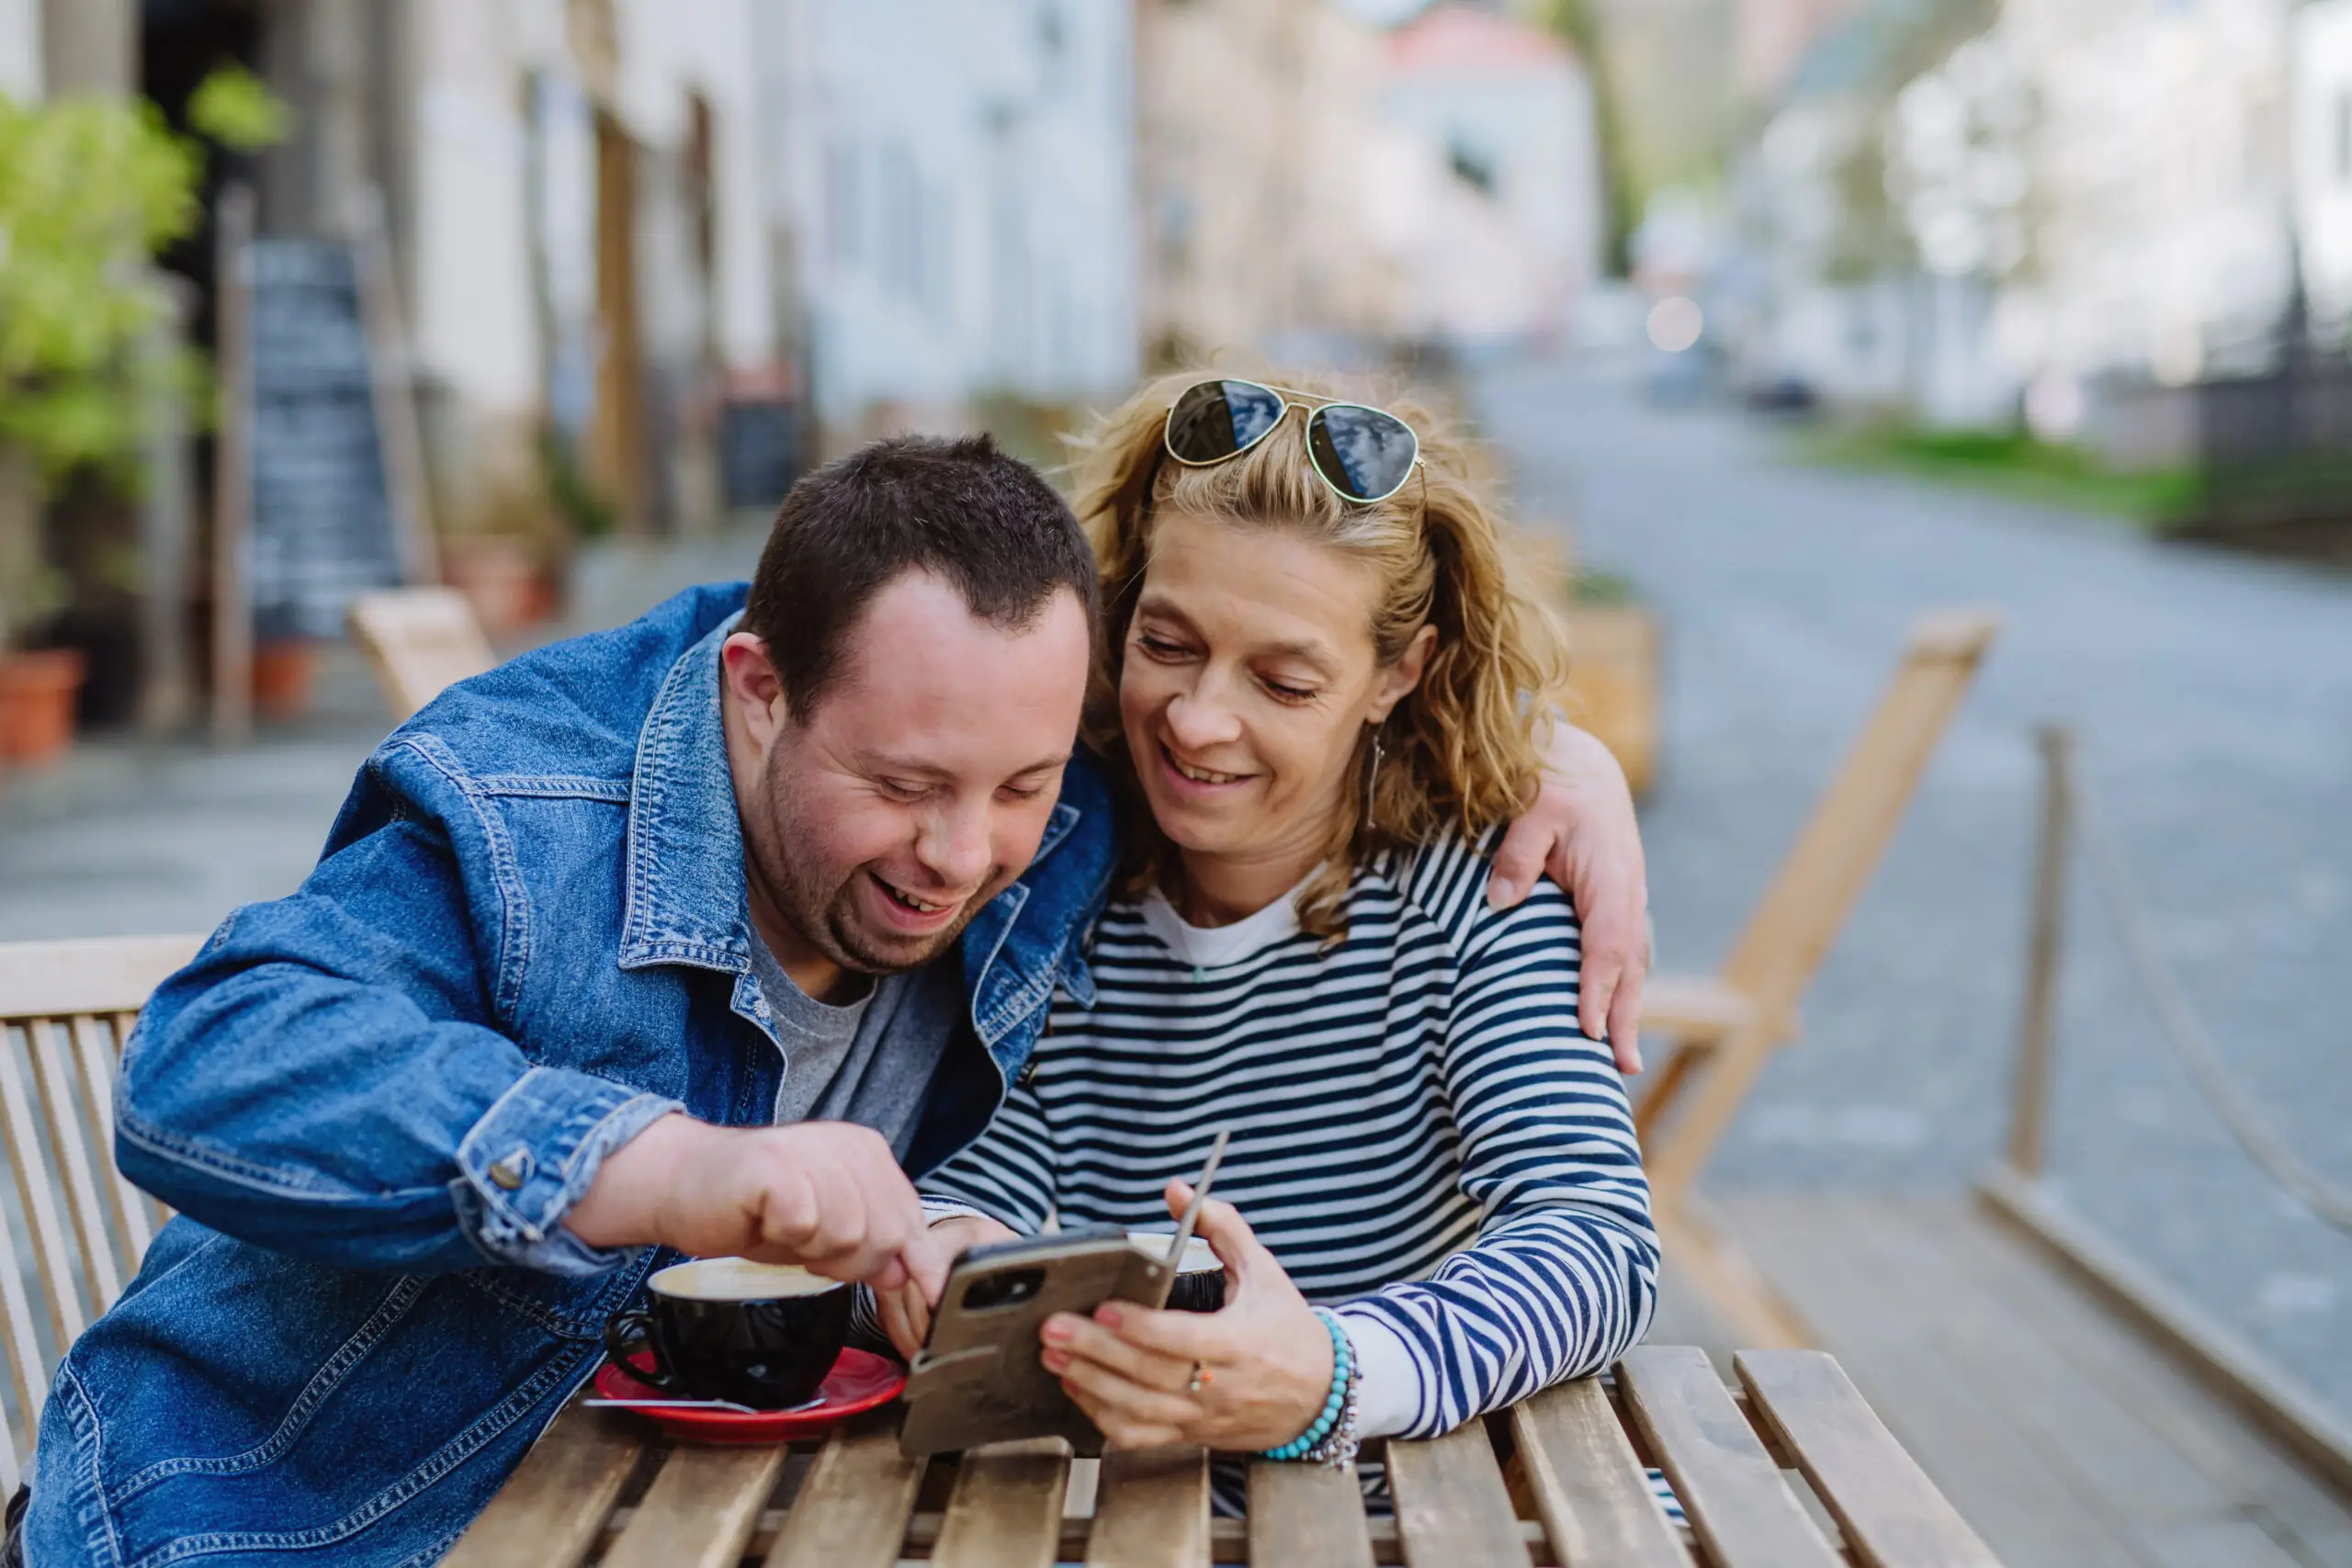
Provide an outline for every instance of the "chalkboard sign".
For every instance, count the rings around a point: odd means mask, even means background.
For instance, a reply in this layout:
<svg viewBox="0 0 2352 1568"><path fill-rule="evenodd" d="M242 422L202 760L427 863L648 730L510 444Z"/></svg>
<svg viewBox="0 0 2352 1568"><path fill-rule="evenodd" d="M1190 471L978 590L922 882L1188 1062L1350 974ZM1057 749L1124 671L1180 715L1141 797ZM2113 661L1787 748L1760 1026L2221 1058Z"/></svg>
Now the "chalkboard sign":
<svg viewBox="0 0 2352 1568"><path fill-rule="evenodd" d="M799 474L797 405L786 400L730 400L723 406L719 434L719 457L724 504L729 509L774 510Z"/></svg>
<svg viewBox="0 0 2352 1568"><path fill-rule="evenodd" d="M246 564L255 639L340 637L348 604L360 592L398 584L404 575L377 406L377 383L354 246L324 241L262 239L244 248L250 331L246 434L250 503Z"/></svg>

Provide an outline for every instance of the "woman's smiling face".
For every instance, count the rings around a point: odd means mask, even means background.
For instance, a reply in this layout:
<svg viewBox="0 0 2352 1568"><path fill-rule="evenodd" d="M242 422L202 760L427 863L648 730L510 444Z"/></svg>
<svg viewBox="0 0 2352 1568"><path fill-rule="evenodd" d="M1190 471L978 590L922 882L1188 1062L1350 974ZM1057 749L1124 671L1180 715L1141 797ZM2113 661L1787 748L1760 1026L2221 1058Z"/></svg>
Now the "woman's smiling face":
<svg viewBox="0 0 2352 1568"><path fill-rule="evenodd" d="M1120 688L1121 719L1135 767L1159 829L1189 858L1309 871L1328 849L1335 818L1350 791L1363 786L1359 753L1365 725L1382 720L1417 681L1435 636L1425 628L1392 667L1378 665L1371 630L1381 585L1373 569L1340 550L1278 527L1254 527L1180 513L1159 517L1125 645Z"/></svg>

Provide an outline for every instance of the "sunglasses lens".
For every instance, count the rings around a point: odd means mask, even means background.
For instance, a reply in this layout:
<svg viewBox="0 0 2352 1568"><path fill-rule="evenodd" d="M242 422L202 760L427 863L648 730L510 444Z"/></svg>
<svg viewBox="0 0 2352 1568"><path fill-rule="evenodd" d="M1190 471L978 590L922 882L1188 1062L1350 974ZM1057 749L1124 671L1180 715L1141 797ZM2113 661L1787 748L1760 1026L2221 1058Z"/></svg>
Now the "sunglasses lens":
<svg viewBox="0 0 2352 1568"><path fill-rule="evenodd" d="M1210 464L1233 457L1263 437L1282 418L1284 404L1280 395L1262 386L1238 379L1203 382L1188 389L1170 409L1167 423L1167 443L1170 453L1187 463Z"/></svg>
<svg viewBox="0 0 2352 1568"><path fill-rule="evenodd" d="M1366 502L1381 500L1395 492L1409 475L1418 454L1418 439L1411 428L1389 413L1358 405L1336 404L1315 410L1308 422L1309 453L1318 470L1334 488L1352 501Z"/></svg>

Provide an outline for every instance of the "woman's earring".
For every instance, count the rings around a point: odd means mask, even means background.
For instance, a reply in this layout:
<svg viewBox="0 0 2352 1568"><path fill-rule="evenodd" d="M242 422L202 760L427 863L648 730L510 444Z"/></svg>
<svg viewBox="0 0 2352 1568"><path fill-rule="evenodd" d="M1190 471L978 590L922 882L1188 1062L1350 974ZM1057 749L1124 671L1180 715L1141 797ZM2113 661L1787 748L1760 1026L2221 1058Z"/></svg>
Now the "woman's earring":
<svg viewBox="0 0 2352 1568"><path fill-rule="evenodd" d="M1371 736L1371 760L1367 773L1365 797L1362 819L1362 828L1368 831L1372 826L1377 780L1384 756L1379 726L1373 726Z"/></svg>

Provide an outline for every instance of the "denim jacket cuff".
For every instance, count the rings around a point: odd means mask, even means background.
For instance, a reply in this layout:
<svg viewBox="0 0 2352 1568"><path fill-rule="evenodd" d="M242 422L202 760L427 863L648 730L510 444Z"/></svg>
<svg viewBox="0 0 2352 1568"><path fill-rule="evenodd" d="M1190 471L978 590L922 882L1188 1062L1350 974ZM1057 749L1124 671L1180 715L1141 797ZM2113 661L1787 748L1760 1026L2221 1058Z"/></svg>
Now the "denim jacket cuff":
<svg viewBox="0 0 2352 1568"><path fill-rule="evenodd" d="M594 1275L617 1264L636 1250L594 1248L563 1227L563 1219L586 1193L605 1157L661 1116L684 1108L678 1101L578 1071L537 1066L525 1074L470 1129L458 1149L458 1179L450 1184L462 1227L478 1249L494 1261L563 1275Z"/></svg>

